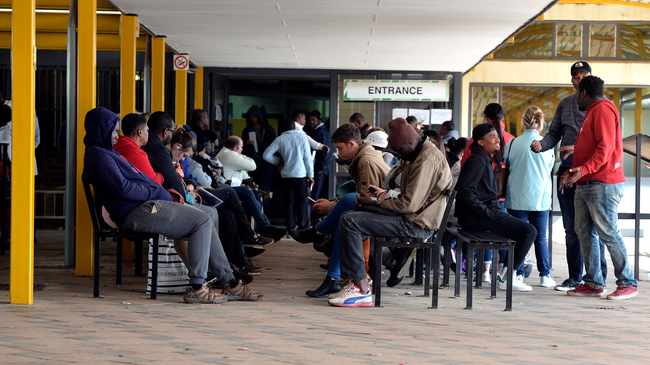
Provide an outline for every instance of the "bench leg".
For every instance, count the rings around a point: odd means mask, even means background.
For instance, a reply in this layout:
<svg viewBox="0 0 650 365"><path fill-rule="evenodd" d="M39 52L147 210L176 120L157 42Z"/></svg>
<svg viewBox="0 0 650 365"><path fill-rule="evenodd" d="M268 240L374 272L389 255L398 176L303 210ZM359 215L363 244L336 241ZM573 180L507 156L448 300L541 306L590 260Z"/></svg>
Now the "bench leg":
<svg viewBox="0 0 650 365"><path fill-rule="evenodd" d="M158 264L159 242L159 236L155 236L153 239L152 258L152 264L151 289L150 298L154 300L157 298L157 291L158 269Z"/></svg>
<svg viewBox="0 0 650 365"><path fill-rule="evenodd" d="M485 248L480 248L478 251L477 260L476 279L475 277L476 284L476 288L482 288L482 276L484 269L485 264L484 263Z"/></svg>
<svg viewBox="0 0 650 365"><path fill-rule="evenodd" d="M121 237L115 237L114 240L116 247L116 285L118 286L122 285L123 281L122 279L123 273L123 248L122 241Z"/></svg>
<svg viewBox="0 0 650 365"><path fill-rule="evenodd" d="M455 255L456 255L456 261L455 280L454 297L460 297L460 285L461 281L460 277L461 275L462 261L462 245L463 245L459 240L457 243Z"/></svg>
<svg viewBox="0 0 650 365"><path fill-rule="evenodd" d="M423 250L421 249L416 249L415 264L415 269L413 285L422 285L423 283L423 270L424 262L423 255L424 257Z"/></svg>
<svg viewBox="0 0 650 365"><path fill-rule="evenodd" d="M95 233L93 242L94 246L93 261L93 294L94 298L100 297L100 273L101 269L100 265L101 251L101 244L99 235Z"/></svg>
<svg viewBox="0 0 650 365"><path fill-rule="evenodd" d="M143 276L143 254L144 246L142 241L139 241L134 243L134 248L135 252L134 257L135 262L134 265L135 276ZM148 250L148 245L147 248Z"/></svg>
<svg viewBox="0 0 650 365"><path fill-rule="evenodd" d="M508 258L507 283L506 302L506 306L505 311L512 311L512 293L514 262L514 246L510 245L508 248Z"/></svg>
<svg viewBox="0 0 650 365"><path fill-rule="evenodd" d="M432 249L430 248L423 249L424 262L424 266L423 270L424 274L424 296L427 297L429 296L430 288L430 282L431 264L432 260L431 259L431 255Z"/></svg>
<svg viewBox="0 0 650 365"><path fill-rule="evenodd" d="M376 240L371 241L373 252L373 285L374 303L375 307L381 307L381 279L382 257L382 250L383 246L380 241Z"/></svg>
<svg viewBox="0 0 650 365"><path fill-rule="evenodd" d="M497 278L498 265L498 261L497 256L498 251L495 247L495 249L492 249L492 255L491 276L491 298L496 298Z"/></svg>
<svg viewBox="0 0 650 365"><path fill-rule="evenodd" d="M452 244L448 243L444 245L444 260L443 273L442 286L444 287L448 287L449 285L450 273L450 269L452 261L451 252L451 245Z"/></svg>
<svg viewBox="0 0 650 365"><path fill-rule="evenodd" d="M432 304L431 308L436 309L438 308L439 277L440 261L440 253L441 245L439 244L435 244L431 251L433 271L432 290Z"/></svg>
<svg viewBox="0 0 650 365"><path fill-rule="evenodd" d="M473 269L473 265L474 249L471 243L467 245L467 267L466 271L467 275L467 286L466 305L465 309L470 310L472 309L473 293L472 294L473 282L473 276L474 274Z"/></svg>

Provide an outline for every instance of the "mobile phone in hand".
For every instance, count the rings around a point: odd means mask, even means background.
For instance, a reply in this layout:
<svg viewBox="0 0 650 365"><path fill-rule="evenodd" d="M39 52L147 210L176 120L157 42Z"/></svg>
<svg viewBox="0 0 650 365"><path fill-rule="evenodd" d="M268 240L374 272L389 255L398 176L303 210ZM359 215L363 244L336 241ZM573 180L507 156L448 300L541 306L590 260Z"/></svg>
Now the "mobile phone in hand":
<svg viewBox="0 0 650 365"><path fill-rule="evenodd" d="M316 203L316 200L309 196L306 198L312 203Z"/></svg>

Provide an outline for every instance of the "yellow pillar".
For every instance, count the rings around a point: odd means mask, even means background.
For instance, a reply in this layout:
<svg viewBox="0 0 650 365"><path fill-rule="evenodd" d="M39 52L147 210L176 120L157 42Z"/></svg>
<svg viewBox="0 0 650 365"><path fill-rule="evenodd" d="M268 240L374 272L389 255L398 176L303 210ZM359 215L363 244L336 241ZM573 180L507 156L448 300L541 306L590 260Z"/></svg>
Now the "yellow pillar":
<svg viewBox="0 0 650 365"><path fill-rule="evenodd" d="M204 95L203 91L204 83L204 73L203 67L197 67L195 71L194 97L194 109L203 109L203 101Z"/></svg>
<svg viewBox="0 0 650 365"><path fill-rule="evenodd" d="M120 55L120 113L121 117L136 111L136 89L135 85L136 67L136 41L139 31L137 15L122 15L120 26L120 38L121 42Z"/></svg>
<svg viewBox="0 0 650 365"><path fill-rule="evenodd" d="M152 38L151 51L151 101L151 111L153 112L165 110L165 60L166 38L163 36L156 36Z"/></svg>
<svg viewBox="0 0 650 365"><path fill-rule="evenodd" d="M77 66L77 134L76 159L77 173L76 196L76 237L75 242L76 250L75 275L88 276L93 274L93 231L87 204L85 198L81 177L83 169L84 153L83 137L85 134L84 121L86 113L95 107L96 103L96 31L97 21L96 16L97 4L95 0L78 1L78 26L77 35L78 43Z"/></svg>
<svg viewBox="0 0 650 365"><path fill-rule="evenodd" d="M12 45L11 49L12 63L12 119L21 122L13 123L12 140L12 169L11 190L13 198L11 208L10 304L33 304L34 252L34 198L35 188L34 167L35 129L34 125L35 109L35 0L12 1Z"/></svg>
<svg viewBox="0 0 650 365"><path fill-rule="evenodd" d="M176 125L182 125L186 124L187 112L187 78L188 70L175 70L175 119Z"/></svg>

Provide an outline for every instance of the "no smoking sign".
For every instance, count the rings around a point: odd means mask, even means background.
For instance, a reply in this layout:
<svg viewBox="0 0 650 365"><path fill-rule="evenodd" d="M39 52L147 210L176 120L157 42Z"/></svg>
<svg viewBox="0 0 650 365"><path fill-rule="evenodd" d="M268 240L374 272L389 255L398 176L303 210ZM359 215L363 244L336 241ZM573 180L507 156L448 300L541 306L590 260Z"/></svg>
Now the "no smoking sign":
<svg viewBox="0 0 650 365"><path fill-rule="evenodd" d="M190 62L189 55L187 54L175 54L173 58L173 62L174 70L188 70L190 66Z"/></svg>

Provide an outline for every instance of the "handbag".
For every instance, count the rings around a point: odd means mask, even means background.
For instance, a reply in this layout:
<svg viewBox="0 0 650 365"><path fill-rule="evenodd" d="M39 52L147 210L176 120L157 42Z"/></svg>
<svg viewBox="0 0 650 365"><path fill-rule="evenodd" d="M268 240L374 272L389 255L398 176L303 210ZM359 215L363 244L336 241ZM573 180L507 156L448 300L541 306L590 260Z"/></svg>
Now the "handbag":
<svg viewBox="0 0 650 365"><path fill-rule="evenodd" d="M149 240L148 257L148 268L146 290L147 296L151 291L152 263L152 254L158 254L158 260L157 293L162 294L180 294L185 292L189 286L189 282L188 271L182 259L175 249L174 240L160 234L159 239L159 247L157 253L153 253L153 243Z"/></svg>

